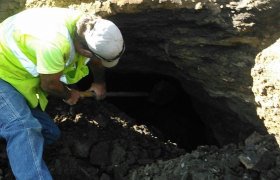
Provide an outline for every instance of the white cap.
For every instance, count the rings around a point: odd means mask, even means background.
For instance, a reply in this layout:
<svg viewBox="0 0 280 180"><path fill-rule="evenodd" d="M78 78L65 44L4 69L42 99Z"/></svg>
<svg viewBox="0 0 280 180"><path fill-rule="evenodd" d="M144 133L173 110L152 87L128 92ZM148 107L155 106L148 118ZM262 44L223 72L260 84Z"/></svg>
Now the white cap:
<svg viewBox="0 0 280 180"><path fill-rule="evenodd" d="M93 29L90 30L85 32L85 38L88 46L93 53L100 59L101 59L102 65L109 68L114 66L118 63L119 59L122 54L124 50L124 41L121 33L118 27L112 22L108 20L102 19L97 19L95 24L94 25Z"/></svg>

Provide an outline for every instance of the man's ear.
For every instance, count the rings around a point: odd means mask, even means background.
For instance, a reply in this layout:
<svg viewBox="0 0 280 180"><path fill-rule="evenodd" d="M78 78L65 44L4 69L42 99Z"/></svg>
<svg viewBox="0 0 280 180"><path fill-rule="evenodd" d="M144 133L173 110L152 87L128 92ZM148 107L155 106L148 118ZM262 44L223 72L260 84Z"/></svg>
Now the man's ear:
<svg viewBox="0 0 280 180"><path fill-rule="evenodd" d="M91 51L85 48L83 44L81 42L79 38L74 38L74 45L76 52L77 52L81 55L89 58L93 57L93 55Z"/></svg>
<svg viewBox="0 0 280 180"><path fill-rule="evenodd" d="M80 54L83 56L87 57L88 58L92 58L93 56L92 52L86 49L81 49L79 53Z"/></svg>

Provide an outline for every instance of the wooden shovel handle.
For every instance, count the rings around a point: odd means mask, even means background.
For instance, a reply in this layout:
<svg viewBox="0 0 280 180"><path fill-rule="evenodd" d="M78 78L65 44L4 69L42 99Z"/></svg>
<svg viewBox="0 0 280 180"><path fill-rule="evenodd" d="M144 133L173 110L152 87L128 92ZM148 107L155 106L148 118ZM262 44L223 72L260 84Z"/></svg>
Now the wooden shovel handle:
<svg viewBox="0 0 280 180"><path fill-rule="evenodd" d="M80 95L82 98L89 97L95 97L96 96L94 92L90 91L82 91L81 90Z"/></svg>

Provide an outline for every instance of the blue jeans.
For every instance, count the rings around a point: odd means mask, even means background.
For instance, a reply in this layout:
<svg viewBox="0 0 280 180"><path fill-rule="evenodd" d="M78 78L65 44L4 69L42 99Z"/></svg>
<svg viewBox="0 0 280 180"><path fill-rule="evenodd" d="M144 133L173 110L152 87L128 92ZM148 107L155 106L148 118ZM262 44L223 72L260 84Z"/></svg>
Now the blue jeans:
<svg viewBox="0 0 280 180"><path fill-rule="evenodd" d="M31 110L24 97L13 87L8 83L0 79L0 137L5 139L7 143L7 153L12 170L15 177L20 180L47 180L52 179L51 175L43 159L42 159L44 144L50 144L59 138L60 132L58 128L51 118L44 112L37 108Z"/></svg>

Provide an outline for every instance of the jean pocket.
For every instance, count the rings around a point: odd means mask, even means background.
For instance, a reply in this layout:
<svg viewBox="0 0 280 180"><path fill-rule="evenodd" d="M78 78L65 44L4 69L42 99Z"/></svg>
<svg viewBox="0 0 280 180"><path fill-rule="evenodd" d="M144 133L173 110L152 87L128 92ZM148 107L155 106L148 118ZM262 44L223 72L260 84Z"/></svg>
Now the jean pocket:
<svg viewBox="0 0 280 180"><path fill-rule="evenodd" d="M10 124L14 121L16 121L19 117L18 113L16 111L14 106L6 100L0 94L0 127L3 128L7 128L8 124Z"/></svg>

